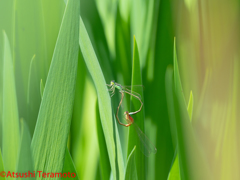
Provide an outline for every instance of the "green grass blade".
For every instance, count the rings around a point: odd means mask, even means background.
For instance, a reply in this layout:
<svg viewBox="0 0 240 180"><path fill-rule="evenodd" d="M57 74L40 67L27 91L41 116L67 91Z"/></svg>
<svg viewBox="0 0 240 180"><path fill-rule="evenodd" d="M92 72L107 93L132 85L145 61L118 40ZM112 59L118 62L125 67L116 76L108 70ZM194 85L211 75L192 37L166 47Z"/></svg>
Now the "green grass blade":
<svg viewBox="0 0 240 180"><path fill-rule="evenodd" d="M69 133L70 124L72 113L75 90L75 86L77 74L78 57L79 47L78 43L79 27L80 1L69 1L66 7L60 30L57 42L55 48L43 95L42 101L34 134L32 142L33 156L36 170L47 172L62 172L64 162L65 150ZM43 179L38 177L37 179Z"/></svg>
<svg viewBox="0 0 240 180"><path fill-rule="evenodd" d="M75 177L73 178L77 180L79 179L74 163L72 159L69 151L67 147L66 149L65 156L64 166L63 169L63 173L68 173L66 174L70 173L71 175L71 177L63 178L61 179L73 179L72 177ZM73 174L74 172L75 174L75 175Z"/></svg>
<svg viewBox="0 0 240 180"><path fill-rule="evenodd" d="M168 180L178 180L178 179L180 180L181 179L180 176L179 161L178 154L177 152L176 158L175 156L174 162L169 173ZM188 113L190 120L190 122L192 117L193 103L193 97L192 92L191 90L190 94L188 106L187 111L188 109Z"/></svg>
<svg viewBox="0 0 240 180"><path fill-rule="evenodd" d="M5 180L5 176L3 177L2 178L3 174L1 172L4 171L4 168L2 156L1 150L0 148L0 180Z"/></svg>
<svg viewBox="0 0 240 180"><path fill-rule="evenodd" d="M87 71L86 67L81 51L79 51L78 62L78 70L76 83L76 87L74 103L72 118L70 133L70 146L69 150L74 162L76 166L75 166L79 176L79 178L83 177L84 174L82 172L86 167L86 165L82 165L80 164L84 164L86 160L84 160L82 155L84 151L83 150L87 149L86 143L83 147L82 145L84 141L85 142L83 138L82 137L86 136L84 132L84 123L85 115L83 114L88 114L89 110L85 99L89 100L89 96L86 92L90 91L87 89L89 85L87 78ZM91 93L91 98L93 94L94 93ZM84 159L87 157L85 156L84 155Z"/></svg>
<svg viewBox="0 0 240 180"><path fill-rule="evenodd" d="M109 179L111 170L110 167L109 158L107 152L106 142L105 140L103 131L101 123L99 111L98 102L96 104L96 122L97 128L98 142L100 154L100 167L102 180L107 179Z"/></svg>
<svg viewBox="0 0 240 180"><path fill-rule="evenodd" d="M130 31L129 24L126 23L122 18L120 14L119 6L117 7L116 20L115 36L116 46L116 62L114 68L115 71L123 74L124 82L124 83L128 85L131 83L131 79L129 78L131 75L131 65L130 61L131 57L131 43L132 39L130 37Z"/></svg>
<svg viewBox="0 0 240 180"><path fill-rule="evenodd" d="M39 83L36 87L36 81L38 81L37 74L37 63L35 58L36 58L35 54L34 54L30 62L28 78L27 98L27 113L26 122L29 128L29 131L32 138L34 130L34 129L37 119L38 112L39 110L40 100L41 98L39 93L35 93L38 91ZM25 102L21 101L20 100L19 105L23 105L24 103Z"/></svg>
<svg viewBox="0 0 240 180"><path fill-rule="evenodd" d="M108 47L107 41L104 30L104 24L101 20L100 15L97 8L96 0L85 0L81 1L81 17L83 20L83 22L87 22L85 25L87 31L96 55L98 57L98 61L103 72L106 82L110 82L113 78L113 73L115 69L113 69L112 60L113 57L111 57L110 50ZM89 7L91 8L86 8Z"/></svg>
<svg viewBox="0 0 240 180"><path fill-rule="evenodd" d="M122 148L119 135L117 124L117 122L116 118L114 118L115 124L115 131L116 135L115 133L116 138L117 154L118 169L119 171L119 180L124 180L124 176L125 172L124 165L123 155Z"/></svg>
<svg viewBox="0 0 240 180"><path fill-rule="evenodd" d="M188 104L188 108L187 108L190 121L192 122L193 106L193 94L191 90Z"/></svg>
<svg viewBox="0 0 240 180"><path fill-rule="evenodd" d="M30 94L30 90L31 78L33 75L35 71L33 68L33 63L36 56L35 54L34 54L30 62L29 72L28 77L28 82L27 97L27 104L29 104Z"/></svg>
<svg viewBox="0 0 240 180"><path fill-rule="evenodd" d="M135 159L136 146L134 146L134 147L130 154L129 155L127 163L125 178L125 180L138 180L137 172L136 168Z"/></svg>
<svg viewBox="0 0 240 180"><path fill-rule="evenodd" d="M106 82L99 64L97 58L90 41L88 34L81 18L80 19L80 26L79 43L85 62L94 82L97 92L98 97L99 107L100 114L102 126L105 138L109 156L111 168L113 173L113 178L116 179L116 167L115 160L116 156L115 149L115 145L113 131L112 114L110 97L108 91L107 92Z"/></svg>
<svg viewBox="0 0 240 180"><path fill-rule="evenodd" d="M41 78L40 83L40 92L41 98L42 100L43 96L44 88L45 88L43 82Z"/></svg>
<svg viewBox="0 0 240 180"><path fill-rule="evenodd" d="M139 179L145 179L145 157L143 153L141 152L140 147L140 141L138 135L135 130L134 127L130 126L129 135L128 154L130 154L135 145L136 147L136 167ZM142 84L142 80L141 73L139 56L137 44L135 37L134 36L134 41L133 58L133 62L132 69L133 67L132 74L132 85L140 85ZM143 133L144 131L144 117L143 108L140 112L133 116L134 121L142 131ZM132 102L131 111L135 111L139 108L141 104L140 104L139 100L132 96L131 99ZM137 92L141 95L143 102L143 93L141 89L141 92ZM135 88L137 87L132 86L132 91L136 92Z"/></svg>
<svg viewBox="0 0 240 180"><path fill-rule="evenodd" d="M40 105L41 98L39 92L36 90L39 90L39 81L42 77L45 82L49 67L46 63L46 41L43 22L44 22L43 17L42 1L35 1L27 0L23 3L19 1L14 0L13 11L13 38L13 48L14 46L13 56L15 72L17 94L19 114L19 117L24 117L29 128L32 137ZM31 57L36 54L35 59L31 66Z"/></svg>
<svg viewBox="0 0 240 180"><path fill-rule="evenodd" d="M168 180L181 180L179 166L179 162L178 153L175 158L174 162L169 173Z"/></svg>
<svg viewBox="0 0 240 180"><path fill-rule="evenodd" d="M58 35L62 20L64 12L66 6L64 2L61 0L50 0L52 1L46 0L42 0L41 3L43 14L42 12L43 23L44 29L41 30L44 32L44 38L45 43L46 55L45 63L48 71L52 58L53 53L54 51L55 45ZM43 77L39 77L43 79L43 82L46 82L46 79Z"/></svg>
<svg viewBox="0 0 240 180"><path fill-rule="evenodd" d="M165 78L165 85L166 93L167 107L169 118L170 130L171 132L172 142L175 150L177 147L177 132L175 120L176 116L175 114L174 99L173 100L174 88L173 69L172 65L169 65L167 68Z"/></svg>
<svg viewBox="0 0 240 180"><path fill-rule="evenodd" d="M2 132L3 139L2 144L3 158L4 166L6 171L15 171L16 169L17 160L19 144L19 135L20 137L19 128L19 123L18 112L17 101L15 84L15 80L14 76L12 59L9 41L7 36L5 32L3 33L4 37L4 54L3 77L3 107Z"/></svg>
<svg viewBox="0 0 240 180"><path fill-rule="evenodd" d="M158 11L160 2L159 0L145 1L132 0L131 13L131 27L132 31L136 37L137 41L138 39L138 44L140 52L141 62L141 67L145 66L151 40L154 37L153 32L154 34L156 29L157 23L156 24L157 17L156 19ZM156 41L156 39L153 40Z"/></svg>
<svg viewBox="0 0 240 180"><path fill-rule="evenodd" d="M21 126L21 140L19 154L18 160L17 171L15 172L21 173L25 173L29 171L32 173L34 172L34 166L32 156L31 147L31 138L29 130L27 126L27 125L23 119L20 120ZM28 179L34 180L35 178L30 175L31 176L26 179ZM17 178L20 179L25 179L25 178Z"/></svg>
<svg viewBox="0 0 240 180"><path fill-rule="evenodd" d="M113 1L105 0L96 0L96 5L103 24L105 34L109 49L112 57L116 56L115 55L115 20L116 8L117 2Z"/></svg>
<svg viewBox="0 0 240 180"><path fill-rule="evenodd" d="M174 42L174 81L175 89L174 98L175 108L176 120L175 118L177 131L178 147L179 163L180 169L181 179L211 179L209 169L204 156L202 150L197 141L195 133L190 121L185 100L183 94L181 82L178 68L177 59L176 48Z"/></svg>

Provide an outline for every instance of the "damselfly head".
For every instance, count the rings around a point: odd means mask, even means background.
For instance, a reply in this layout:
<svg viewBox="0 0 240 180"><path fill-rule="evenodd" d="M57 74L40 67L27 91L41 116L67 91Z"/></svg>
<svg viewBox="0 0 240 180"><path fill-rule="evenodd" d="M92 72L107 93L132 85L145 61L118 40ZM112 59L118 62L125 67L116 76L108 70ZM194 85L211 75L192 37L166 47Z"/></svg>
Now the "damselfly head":
<svg viewBox="0 0 240 180"><path fill-rule="evenodd" d="M113 79L110 84L113 85L115 84L115 81Z"/></svg>

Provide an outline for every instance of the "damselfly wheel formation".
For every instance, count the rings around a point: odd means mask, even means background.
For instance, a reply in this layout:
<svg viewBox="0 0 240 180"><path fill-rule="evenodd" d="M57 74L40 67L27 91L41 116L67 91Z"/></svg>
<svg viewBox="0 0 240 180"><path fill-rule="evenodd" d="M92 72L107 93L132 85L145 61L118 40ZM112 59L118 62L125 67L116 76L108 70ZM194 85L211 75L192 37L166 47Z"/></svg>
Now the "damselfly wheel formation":
<svg viewBox="0 0 240 180"><path fill-rule="evenodd" d="M130 116L139 113L142 109L143 104L140 95L134 92L133 92L120 84L112 80L107 86L110 87L109 91L111 91L111 98L115 93L115 89L118 89L121 95L121 99L118 106L116 113L116 117L118 121L119 124L124 126L127 127L133 125L140 140L140 148L143 153L145 156L149 156L152 153L156 154L157 150L156 148L147 137L141 130L134 121L134 119ZM119 119L118 114L118 113L123 101L125 92L126 93L129 94L129 95L134 97L139 100L139 101L141 104L140 108L136 111L132 112L124 111L125 119L127 122L127 124L122 123Z"/></svg>

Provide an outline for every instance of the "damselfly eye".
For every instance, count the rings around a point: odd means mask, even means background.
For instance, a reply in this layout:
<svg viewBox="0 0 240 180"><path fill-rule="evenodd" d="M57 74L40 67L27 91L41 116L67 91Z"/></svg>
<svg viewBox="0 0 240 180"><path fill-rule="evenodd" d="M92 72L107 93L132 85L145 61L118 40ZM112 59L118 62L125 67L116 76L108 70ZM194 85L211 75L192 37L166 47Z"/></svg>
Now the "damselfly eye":
<svg viewBox="0 0 240 180"><path fill-rule="evenodd" d="M114 85L115 83L115 81L113 79L111 82L111 85Z"/></svg>

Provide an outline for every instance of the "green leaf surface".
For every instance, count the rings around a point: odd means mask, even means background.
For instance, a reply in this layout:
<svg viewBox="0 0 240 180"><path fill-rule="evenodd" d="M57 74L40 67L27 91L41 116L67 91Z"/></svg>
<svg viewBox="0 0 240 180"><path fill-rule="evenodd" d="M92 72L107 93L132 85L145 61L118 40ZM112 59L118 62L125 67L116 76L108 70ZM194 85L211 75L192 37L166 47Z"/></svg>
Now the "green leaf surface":
<svg viewBox="0 0 240 180"><path fill-rule="evenodd" d="M70 0L67 4L55 48L43 95L37 122L32 142L33 156L36 170L47 172L62 172L63 168L65 153L71 120L75 90L75 86L77 74L78 56L79 48L78 44L79 34L79 25L80 3L79 1ZM37 179L42 179L42 177L37 177ZM44 178L49 180L50 178Z"/></svg>
<svg viewBox="0 0 240 180"><path fill-rule="evenodd" d="M137 133L133 126L130 126L129 134L128 153L129 155L135 145L136 147L136 167L139 180L140 179L145 179L145 156L141 150L141 146L139 138ZM133 86L134 85L141 85L142 83L141 71L140 66L140 61L139 56L137 43L135 37L134 38L133 58L132 72L132 92L133 91L139 93L141 97L142 102L143 100L143 93L142 88L140 92L136 90L136 86ZM133 116L134 121L143 133L144 131L144 107L140 112ZM132 96L131 97L131 102L132 100L131 108L131 112L138 110L141 105L141 104L138 99Z"/></svg>
<svg viewBox="0 0 240 180"><path fill-rule="evenodd" d="M104 30L108 45L109 51L110 49L111 56L115 57L115 23L116 9L117 5L116 1L102 0L96 0L96 4L103 24Z"/></svg>
<svg viewBox="0 0 240 180"><path fill-rule="evenodd" d="M179 157L179 163L180 169L181 179L195 179L199 180L204 179L211 179L208 166L202 150L197 141L196 136L190 121L185 100L183 94L183 92L179 73L177 61L177 57L175 43L174 44L174 80L175 90L173 95L174 99L176 119L175 120L177 132L178 149Z"/></svg>
<svg viewBox="0 0 240 180"><path fill-rule="evenodd" d="M170 116L168 112L168 106L166 96L167 91L165 85L165 73L168 65L173 63L173 36L174 32L173 23L174 19L172 16L172 2L167 0L155 0L154 5L154 11L148 13L154 13L152 25L157 27L152 27L153 31L150 31L151 36L150 45L149 49L147 53L147 67L143 68L143 84L146 88L144 91L145 113L145 117L149 118L156 127L157 125L157 140L156 144L157 152L155 156L155 164L154 162L155 170L155 174L154 178L160 180L166 180L168 176L172 163L175 149L174 150L173 140L172 140L174 136L171 136L170 120ZM137 41L139 37L138 38L136 34ZM141 49L139 46L139 52ZM145 31L145 25L144 28Z"/></svg>
<svg viewBox="0 0 240 180"><path fill-rule="evenodd" d="M175 120L176 119L173 95L174 93L173 75L173 69L172 65L169 65L167 68L165 76L165 85L166 91L167 107L169 117L170 131L171 129L172 142L175 149L177 148L177 132Z"/></svg>
<svg viewBox="0 0 240 180"><path fill-rule="evenodd" d="M30 171L32 174L34 171L34 165L32 156L31 145L31 138L29 130L27 126L27 125L23 119L20 120L21 126L21 140L19 154L18 158L17 171L15 172L21 173L25 173ZM31 176L26 179L35 180L35 177L31 177ZM17 178L20 179L24 179L26 178Z"/></svg>
<svg viewBox="0 0 240 180"><path fill-rule="evenodd" d="M12 7L13 11L13 18L11 22L13 23L13 59L15 71L16 84L18 104L19 113L19 117L24 117L29 128L32 137L40 105L41 98L39 92L39 80L42 78L45 82L47 76L49 65L48 65L46 53L47 53L46 45L46 34L44 30L44 21L43 16L42 1L25 0L24 3L20 1L15 0ZM31 59L34 54L36 54L35 60L31 64Z"/></svg>
<svg viewBox="0 0 240 180"><path fill-rule="evenodd" d="M36 84L36 81L38 81L37 74L38 74L37 71L38 66L36 60L36 55L34 54L30 62L28 78L27 98L27 113L26 122L29 128L30 133L31 137L33 136L34 128L36 123L39 107L40 100L41 98L39 93L35 93L38 91L39 91L39 84ZM21 101L20 104L23 104L23 101ZM25 118L25 115L24 116Z"/></svg>
<svg viewBox="0 0 240 180"><path fill-rule="evenodd" d="M135 159L136 146L134 146L134 147L130 154L129 155L127 162L125 177L125 180L138 180L137 172L136 168Z"/></svg>
<svg viewBox="0 0 240 180"><path fill-rule="evenodd" d="M112 114L110 97L108 91L107 92L106 82L99 64L95 53L92 46L87 32L83 22L81 18L80 19L80 25L79 44L85 61L88 69L91 75L97 91L99 106L100 116L103 130L105 138L109 156L111 168L113 173L113 178L116 179L116 167L115 160L116 156L115 149L115 145L113 131Z"/></svg>
<svg viewBox="0 0 240 180"><path fill-rule="evenodd" d="M12 58L9 41L7 36L5 32L3 32L4 38L4 48L3 81L3 107L2 132L3 139L2 143L2 148L4 167L6 171L14 171L16 170L16 166L18 153L19 143L19 139L20 134L19 131L19 122L18 111L17 102L16 91L14 74L13 67Z"/></svg>
<svg viewBox="0 0 240 180"><path fill-rule="evenodd" d="M106 142L104 136L104 135L100 118L98 103L97 101L96 106L96 122L97 128L98 142L100 154L100 164L101 176L102 180L107 179L109 179L111 170L110 167L109 159L107 151Z"/></svg>
<svg viewBox="0 0 240 180"><path fill-rule="evenodd" d="M181 179L180 176L179 161L178 154L177 152L176 158L175 156L174 162L169 173L168 180L178 180L178 179L180 180ZM188 113L190 120L190 122L192 117L193 103L193 97L192 92L191 90L190 94L188 106L187 111L188 109Z"/></svg>
<svg viewBox="0 0 240 180"><path fill-rule="evenodd" d="M192 122L193 107L193 94L191 90L188 104L188 107L187 108L190 121Z"/></svg>
<svg viewBox="0 0 240 180"><path fill-rule="evenodd" d="M76 87L74 103L72 118L70 133L70 146L69 150L73 160L76 166L75 166L79 176L79 178L83 177L84 174L82 172L86 168L85 160L86 156L84 156L84 160L82 155L84 151L83 150L87 149L86 143L84 146L82 144L86 141L82 138L87 135L85 135L83 130L84 128L84 120L86 116L83 114L88 114L89 112L88 107L86 103L90 101L88 93L89 93L87 79L87 71L86 67L81 51L79 51L78 62L78 70L76 83ZM90 97L94 96L91 92ZM90 142L88 141L87 145ZM85 138L89 138L91 137L87 137ZM92 112L92 107L91 110Z"/></svg>
<svg viewBox="0 0 240 180"><path fill-rule="evenodd" d="M43 96L44 88L45 88L43 82L41 78L40 83L40 92L41 98L42 100Z"/></svg>
<svg viewBox="0 0 240 180"><path fill-rule="evenodd" d="M73 179L72 177L75 177L73 178L78 180L79 179L78 176L74 163L72 159L69 151L68 148L66 148L65 157L63 169L63 173L68 173L66 174L70 173L71 175L71 177L63 178L61 179Z"/></svg>
<svg viewBox="0 0 240 180"><path fill-rule="evenodd" d="M141 57L141 67L144 67L146 63L147 55L149 50L151 38L154 38L153 34L156 27L157 26L156 19L158 13L160 1L159 0L145 1L132 0L131 13L131 26L132 32L136 37L138 41L140 57ZM155 37L153 41L156 41Z"/></svg>
<svg viewBox="0 0 240 180"><path fill-rule="evenodd" d="M113 74L114 70L112 64L110 50L108 46L106 37L105 35L103 22L101 20L100 15L97 8L97 4L96 0L82 0L81 3L81 17L84 23L90 39L94 50L101 68L103 71L104 69L103 74L106 81L106 82L110 82L113 78ZM101 0L102 4L104 4L103 0L102 2Z"/></svg>
<svg viewBox="0 0 240 180"><path fill-rule="evenodd" d="M43 11L42 14L44 29L41 30L44 32L44 36L42 37L46 38L41 41L45 43L46 57L45 55L46 59L44 63L45 64L46 72L47 73L49 69L52 58L54 51L55 46L58 36L59 31L64 13L65 8L66 6L63 0L50 0L52 1L47 0L43 0L41 1L42 11ZM46 82L46 80L43 76L39 77L43 79L43 82Z"/></svg>
<svg viewBox="0 0 240 180"><path fill-rule="evenodd" d="M169 173L168 180L181 180L180 173L179 165L179 161L178 154L177 154L174 160L174 162Z"/></svg>
<svg viewBox="0 0 240 180"><path fill-rule="evenodd" d="M115 126L115 131L116 135L115 133L116 139L117 155L118 168L119 172L118 171L119 175L119 179L121 180L124 180L124 176L125 172L124 165L123 155L122 148L121 144L118 130L117 126L116 122L117 123L116 117L115 119L114 117L115 123L114 122Z"/></svg>
<svg viewBox="0 0 240 180"><path fill-rule="evenodd" d="M131 81L130 76L131 78L131 43L132 39L130 37L130 29L129 24L124 21L120 15L119 6L117 7L116 20L115 36L116 48L116 62L114 68L115 71L120 73L124 74L123 79L124 77L124 83L128 85L132 82L129 81Z"/></svg>
<svg viewBox="0 0 240 180"><path fill-rule="evenodd" d="M30 89L31 81L31 77L33 77L35 72L35 69L33 67L34 60L36 56L35 54L34 54L30 62L29 72L28 77L28 82L27 97L27 104L29 104L30 94Z"/></svg>
<svg viewBox="0 0 240 180"><path fill-rule="evenodd" d="M0 150L0 176L0 180L5 180L5 177L2 177L1 175L3 175L1 172L4 171L4 168L2 156L1 149Z"/></svg>

